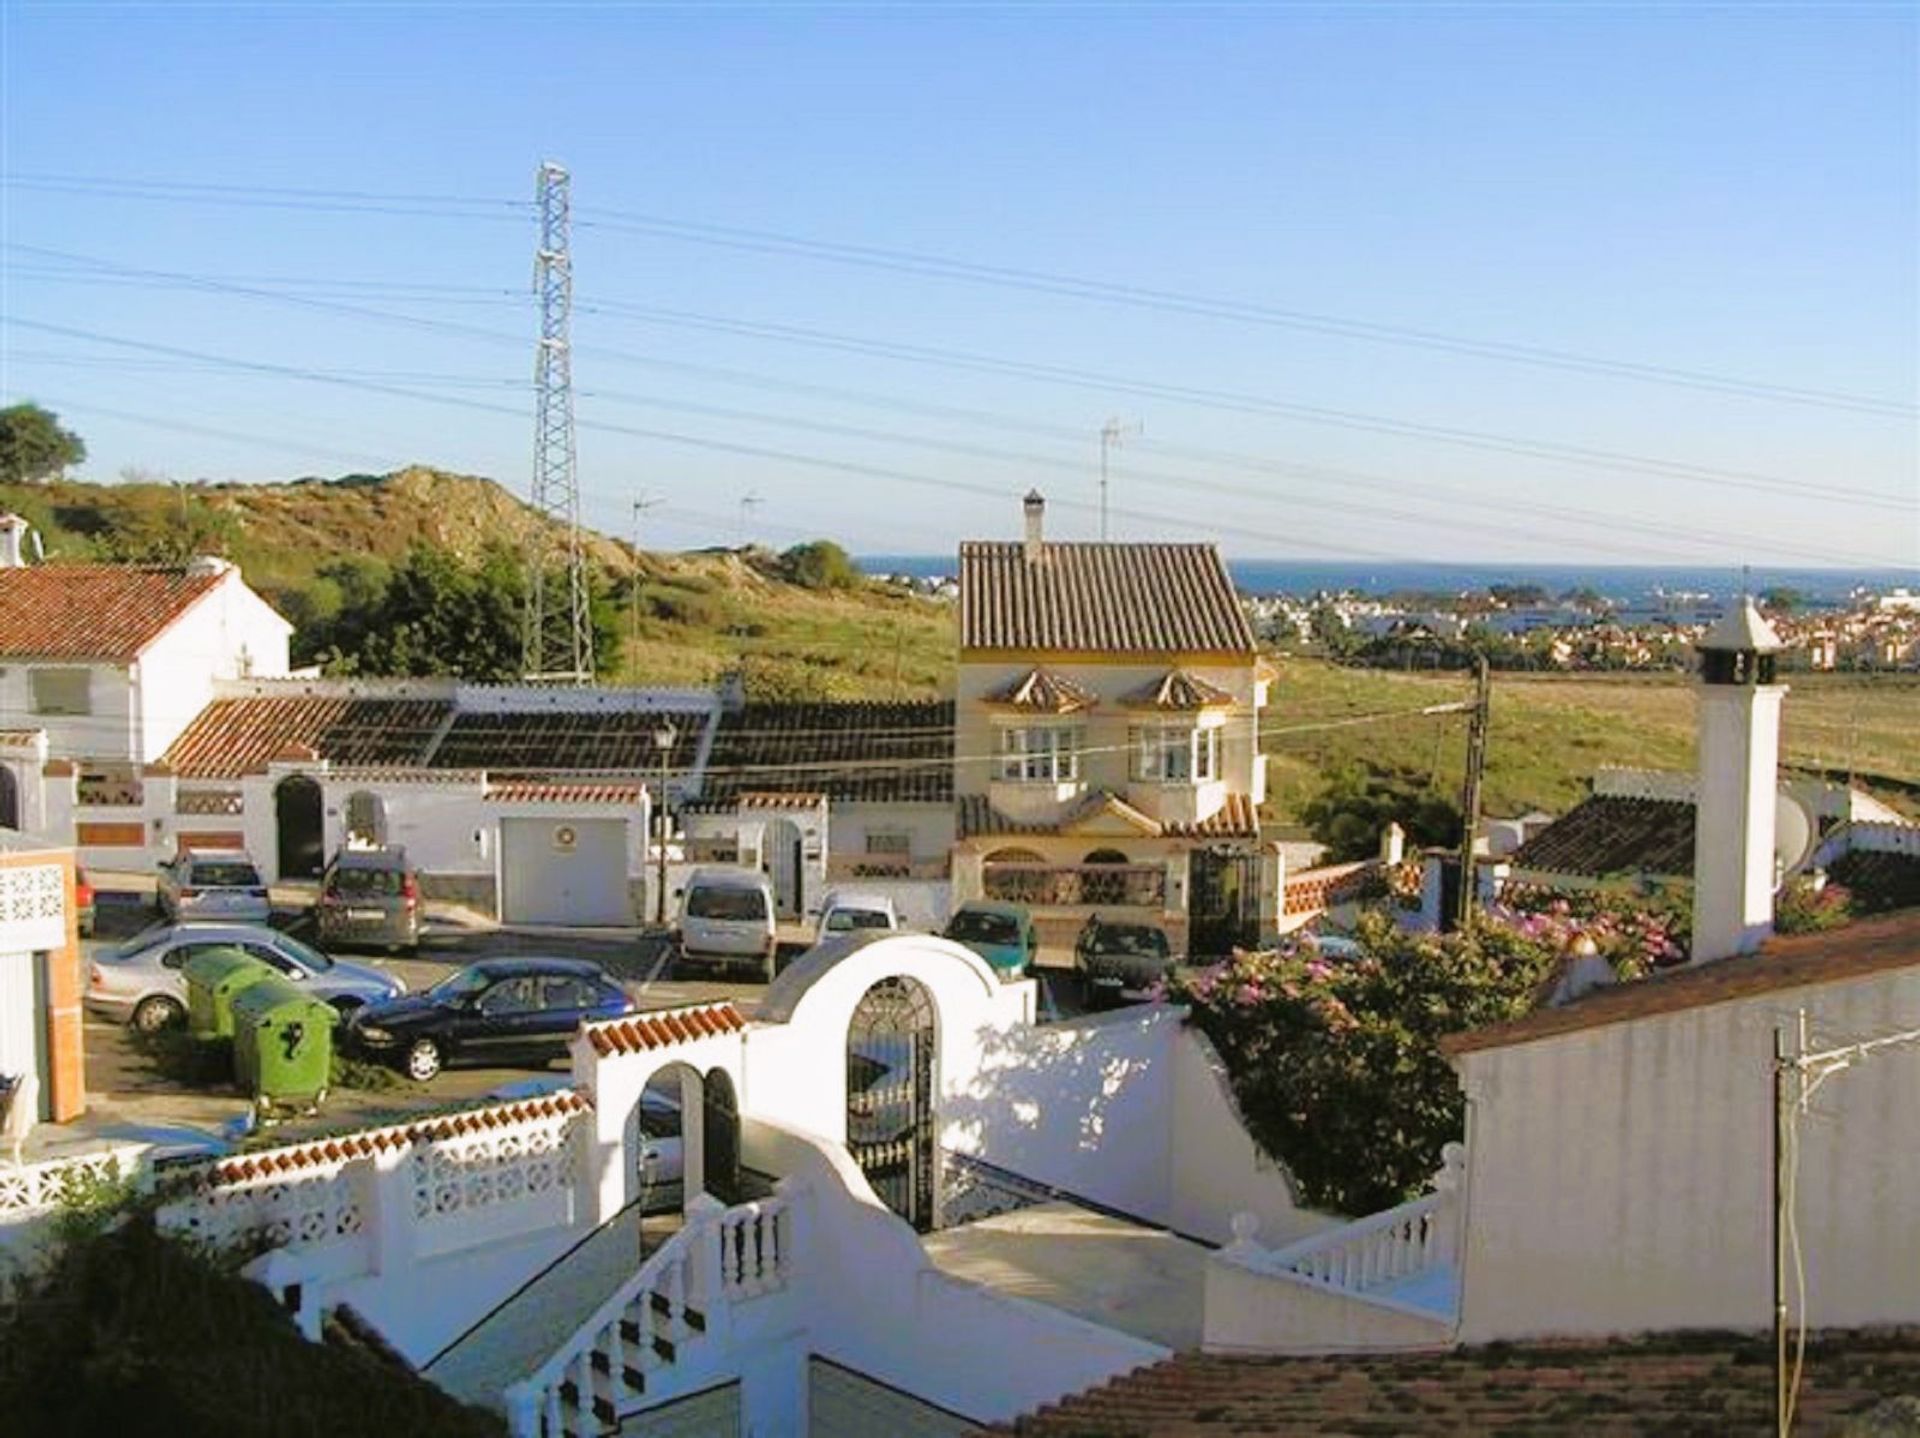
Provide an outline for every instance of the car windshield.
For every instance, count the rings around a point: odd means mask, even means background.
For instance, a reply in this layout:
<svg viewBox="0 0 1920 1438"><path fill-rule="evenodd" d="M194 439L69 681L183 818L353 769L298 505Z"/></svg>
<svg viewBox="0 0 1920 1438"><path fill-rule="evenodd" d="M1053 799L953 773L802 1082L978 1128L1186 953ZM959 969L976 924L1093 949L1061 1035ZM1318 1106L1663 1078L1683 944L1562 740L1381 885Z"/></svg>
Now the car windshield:
<svg viewBox="0 0 1920 1438"><path fill-rule="evenodd" d="M963 910L951 919L945 937L959 941L969 941L996 944L1016 944L1019 940L1019 926L1012 917L999 913Z"/></svg>
<svg viewBox="0 0 1920 1438"><path fill-rule="evenodd" d="M854 909L836 908L828 915L826 929L830 932L845 932L867 929L886 929L890 927L888 915L882 911L867 909Z"/></svg>
<svg viewBox="0 0 1920 1438"><path fill-rule="evenodd" d="M1138 955L1152 957L1165 957L1168 952L1167 939L1161 931L1145 925L1102 925L1094 933L1090 947L1092 953L1099 955Z"/></svg>
<svg viewBox="0 0 1920 1438"><path fill-rule="evenodd" d="M473 966L457 971L433 986L430 992L436 999L449 1000L472 995L486 989L493 981L491 976L484 970Z"/></svg>
<svg viewBox="0 0 1920 1438"><path fill-rule="evenodd" d="M290 935L276 932L273 942L274 946L314 972L327 972L335 965L331 957Z"/></svg>
<svg viewBox="0 0 1920 1438"><path fill-rule="evenodd" d="M746 921L760 921L768 917L764 895L757 889L737 888L700 887L692 890L687 897L687 915L695 918Z"/></svg>
<svg viewBox="0 0 1920 1438"><path fill-rule="evenodd" d="M403 876L399 870L362 868L337 868L326 887L329 894L353 898L380 898L397 896L402 892Z"/></svg>
<svg viewBox="0 0 1920 1438"><path fill-rule="evenodd" d="M173 932L173 925L163 921L149 926L111 950L112 957L123 959L130 958L157 946L169 938Z"/></svg>
<svg viewBox="0 0 1920 1438"><path fill-rule="evenodd" d="M251 864L237 861L198 861L192 866L191 885L198 887L241 888L258 888L261 882L257 872Z"/></svg>

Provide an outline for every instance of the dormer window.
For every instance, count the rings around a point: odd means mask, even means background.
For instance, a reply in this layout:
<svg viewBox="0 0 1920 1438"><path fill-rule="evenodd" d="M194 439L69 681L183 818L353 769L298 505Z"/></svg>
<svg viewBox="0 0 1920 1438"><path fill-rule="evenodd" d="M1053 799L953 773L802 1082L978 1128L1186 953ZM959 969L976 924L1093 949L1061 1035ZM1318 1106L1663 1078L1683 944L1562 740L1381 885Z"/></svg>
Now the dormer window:
<svg viewBox="0 0 1920 1438"><path fill-rule="evenodd" d="M1079 775L1079 758L1084 732L1079 725L1051 724L1001 728L996 773L1000 780L1010 782L1059 783L1077 782Z"/></svg>
<svg viewBox="0 0 1920 1438"><path fill-rule="evenodd" d="M1218 728L1163 724L1134 726L1131 732L1132 776L1135 781L1173 784L1210 782L1218 777Z"/></svg>

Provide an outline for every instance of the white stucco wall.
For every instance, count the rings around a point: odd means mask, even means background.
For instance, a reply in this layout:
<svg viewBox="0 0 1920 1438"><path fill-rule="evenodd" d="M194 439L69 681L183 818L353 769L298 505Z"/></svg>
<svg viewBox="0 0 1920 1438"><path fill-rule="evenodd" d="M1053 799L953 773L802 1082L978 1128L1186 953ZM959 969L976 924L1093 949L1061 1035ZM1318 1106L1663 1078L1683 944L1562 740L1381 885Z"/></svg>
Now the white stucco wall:
<svg viewBox="0 0 1920 1438"><path fill-rule="evenodd" d="M48 738L47 755L52 758L83 758L125 761L145 759L139 742L135 696L127 665L57 661L11 660L0 666L0 711L8 716L8 728L43 728ZM87 670L89 674L89 713L85 715L40 714L34 709L31 671L42 668Z"/></svg>
<svg viewBox="0 0 1920 1438"><path fill-rule="evenodd" d="M1814 1048L1907 1029L1920 1021L1920 966L1848 981L1770 993L1460 1056L1457 1061L1469 1101L1468 1213L1461 1337L1467 1340L1699 1327L1759 1328L1771 1323L1771 1059L1774 1030L1807 1009ZM1920 1320L1920 1044L1882 1053L1825 1082L1800 1128L1799 1223L1808 1283L1808 1320L1817 1328Z"/></svg>
<svg viewBox="0 0 1920 1438"><path fill-rule="evenodd" d="M1229 1242L1233 1213L1250 1210L1261 1219L1261 1242L1278 1246L1338 1221L1296 1205L1286 1172L1260 1152L1241 1122L1217 1058L1201 1037L1185 1027L1183 1010L1158 1005L1007 1033L983 1052L981 1066L948 1107L947 1145L1029 1178L1208 1242Z"/></svg>
<svg viewBox="0 0 1920 1438"><path fill-rule="evenodd" d="M166 629L142 654L133 671L140 734L138 758L156 760L212 698L217 680L284 677L288 672L288 647L292 626L247 586L235 569L217 586Z"/></svg>
<svg viewBox="0 0 1920 1438"><path fill-rule="evenodd" d="M832 860L853 863L865 855L868 831L909 834L914 860L945 859L954 842L956 827L952 804L830 802L828 846Z"/></svg>

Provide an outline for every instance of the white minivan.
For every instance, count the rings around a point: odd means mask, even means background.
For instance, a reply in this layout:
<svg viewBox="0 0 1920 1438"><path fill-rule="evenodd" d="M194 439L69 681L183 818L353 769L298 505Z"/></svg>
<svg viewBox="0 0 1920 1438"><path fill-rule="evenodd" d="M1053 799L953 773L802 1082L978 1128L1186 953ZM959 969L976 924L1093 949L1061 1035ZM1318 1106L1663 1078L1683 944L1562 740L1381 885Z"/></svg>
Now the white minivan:
<svg viewBox="0 0 1920 1438"><path fill-rule="evenodd" d="M743 868L703 868L693 871L682 891L677 943L678 959L693 965L750 966L760 971L770 983L774 976L777 940L774 900L771 886L764 874Z"/></svg>
<svg viewBox="0 0 1920 1438"><path fill-rule="evenodd" d="M891 897L878 893L836 890L828 893L823 900L816 935L816 942L839 934L870 930L893 931L901 929L901 919Z"/></svg>

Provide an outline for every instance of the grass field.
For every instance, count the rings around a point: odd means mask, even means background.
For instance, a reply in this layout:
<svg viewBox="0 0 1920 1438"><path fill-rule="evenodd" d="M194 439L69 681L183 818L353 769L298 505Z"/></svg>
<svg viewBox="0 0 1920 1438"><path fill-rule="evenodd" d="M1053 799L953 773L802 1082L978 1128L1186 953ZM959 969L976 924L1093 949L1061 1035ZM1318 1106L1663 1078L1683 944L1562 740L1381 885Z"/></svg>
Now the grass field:
<svg viewBox="0 0 1920 1438"><path fill-rule="evenodd" d="M1603 764L1687 770L1694 763L1694 701L1689 679L1678 674L1558 675L1495 674L1484 805L1489 815L1511 817L1535 808L1559 813L1581 798L1592 772ZM1319 660L1284 657L1266 716L1270 820L1290 824L1332 768L1365 761L1417 770L1450 794L1458 794L1464 762L1466 724L1463 716L1406 716L1385 722L1317 729L1358 715L1399 712L1471 696L1471 681L1465 674L1415 674L1339 667ZM1880 798L1920 816L1920 676L1793 675L1783 714L1783 763L1856 778Z"/></svg>

